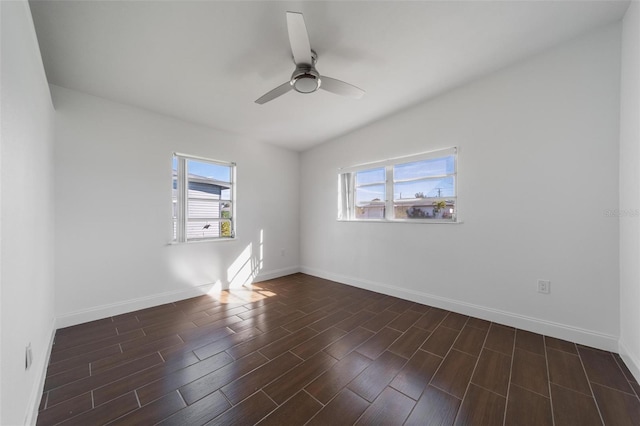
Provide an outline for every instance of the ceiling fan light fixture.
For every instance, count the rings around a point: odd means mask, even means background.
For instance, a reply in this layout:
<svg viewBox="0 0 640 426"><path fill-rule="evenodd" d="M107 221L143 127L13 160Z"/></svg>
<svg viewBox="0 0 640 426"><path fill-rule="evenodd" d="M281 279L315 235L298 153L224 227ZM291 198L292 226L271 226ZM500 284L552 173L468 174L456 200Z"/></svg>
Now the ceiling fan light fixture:
<svg viewBox="0 0 640 426"><path fill-rule="evenodd" d="M297 92L302 93L311 93L316 91L319 89L321 82L320 78L317 76L309 73L305 73L294 77L291 81L292 86Z"/></svg>

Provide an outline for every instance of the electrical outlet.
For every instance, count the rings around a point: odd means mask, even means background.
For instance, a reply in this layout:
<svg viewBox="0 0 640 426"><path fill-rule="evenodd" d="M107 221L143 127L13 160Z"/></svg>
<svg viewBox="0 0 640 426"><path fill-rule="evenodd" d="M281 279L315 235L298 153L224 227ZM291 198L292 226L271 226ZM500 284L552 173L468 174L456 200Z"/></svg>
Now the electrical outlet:
<svg viewBox="0 0 640 426"><path fill-rule="evenodd" d="M537 290L539 293L548 294L550 293L550 281L546 280L538 280L537 284L538 286L538 290Z"/></svg>
<svg viewBox="0 0 640 426"><path fill-rule="evenodd" d="M25 351L25 370L27 370L31 367L32 361L32 354L31 343L30 343L26 346Z"/></svg>
<svg viewBox="0 0 640 426"><path fill-rule="evenodd" d="M281 256L284 257L285 255L285 249L283 248L281 248Z"/></svg>

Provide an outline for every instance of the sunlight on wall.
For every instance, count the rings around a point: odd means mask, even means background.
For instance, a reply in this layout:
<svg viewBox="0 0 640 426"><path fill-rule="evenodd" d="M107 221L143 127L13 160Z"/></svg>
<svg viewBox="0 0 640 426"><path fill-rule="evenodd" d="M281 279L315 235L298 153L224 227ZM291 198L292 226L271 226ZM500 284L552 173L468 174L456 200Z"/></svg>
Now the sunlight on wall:
<svg viewBox="0 0 640 426"><path fill-rule="evenodd" d="M263 269L264 249L264 231L262 228L260 231L260 235L259 254L259 269Z"/></svg>
<svg viewBox="0 0 640 426"><path fill-rule="evenodd" d="M255 261L252 255L252 250L253 246L251 242L235 260L227 270L227 280L229 284L229 288L238 288L251 282L255 276L254 271L254 265Z"/></svg>
<svg viewBox="0 0 640 426"><path fill-rule="evenodd" d="M221 279L222 272L219 263L212 259L207 267L201 270L193 264L193 259L173 263L172 269L175 274L186 282L197 288L203 293L225 304L244 304L248 302L253 302L276 295L252 284L260 271L264 266L264 230L260 230L258 245L258 255L256 256L253 249L255 241L248 244L230 265L227 269L225 279ZM218 275L218 278L210 275ZM206 282L201 284L204 278ZM211 270L205 272L206 268ZM205 277L202 273L210 277Z"/></svg>

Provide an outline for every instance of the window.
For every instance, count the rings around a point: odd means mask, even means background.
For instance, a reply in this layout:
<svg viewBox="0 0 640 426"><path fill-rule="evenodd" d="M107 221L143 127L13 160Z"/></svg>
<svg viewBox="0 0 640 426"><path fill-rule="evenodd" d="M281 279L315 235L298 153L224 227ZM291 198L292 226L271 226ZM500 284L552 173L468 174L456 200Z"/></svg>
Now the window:
<svg viewBox="0 0 640 426"><path fill-rule="evenodd" d="M173 183L172 187L173 205L173 241L178 242L218 239L230 239L235 237L235 164L227 162L205 159L178 154L173 155Z"/></svg>
<svg viewBox="0 0 640 426"><path fill-rule="evenodd" d="M378 220L428 222L457 222L457 147L432 152L347 168L339 171L339 195L338 218L342 220Z"/></svg>

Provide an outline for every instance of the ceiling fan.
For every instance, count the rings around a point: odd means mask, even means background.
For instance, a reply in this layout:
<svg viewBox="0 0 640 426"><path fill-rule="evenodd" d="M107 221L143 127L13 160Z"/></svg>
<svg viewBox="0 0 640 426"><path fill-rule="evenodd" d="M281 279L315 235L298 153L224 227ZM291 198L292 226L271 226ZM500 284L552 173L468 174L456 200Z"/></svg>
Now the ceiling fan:
<svg viewBox="0 0 640 426"><path fill-rule="evenodd" d="M322 89L340 95L355 98L361 98L365 92L360 88L336 79L320 75L315 67L318 58L316 52L311 49L308 34L302 13L294 12L286 12L288 32L293 58L296 68L291 76L290 80L275 88L256 100L256 104L264 104L292 90L306 94Z"/></svg>

